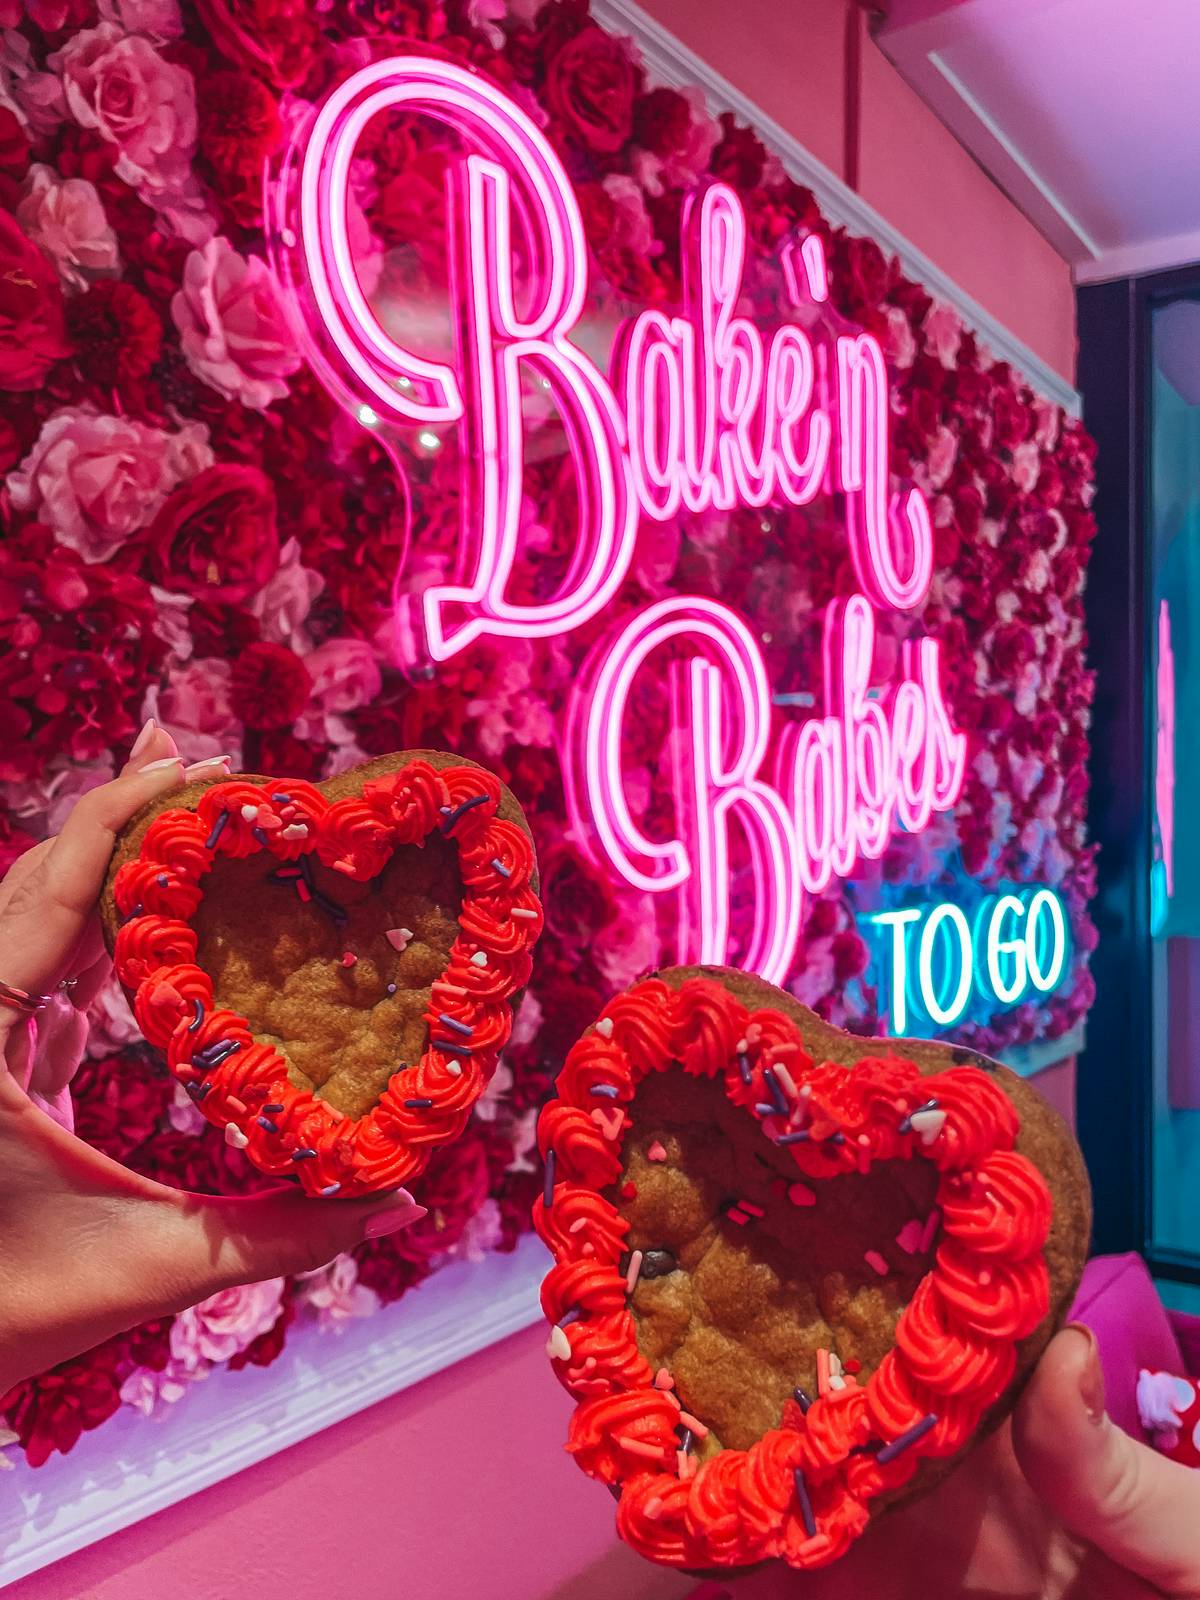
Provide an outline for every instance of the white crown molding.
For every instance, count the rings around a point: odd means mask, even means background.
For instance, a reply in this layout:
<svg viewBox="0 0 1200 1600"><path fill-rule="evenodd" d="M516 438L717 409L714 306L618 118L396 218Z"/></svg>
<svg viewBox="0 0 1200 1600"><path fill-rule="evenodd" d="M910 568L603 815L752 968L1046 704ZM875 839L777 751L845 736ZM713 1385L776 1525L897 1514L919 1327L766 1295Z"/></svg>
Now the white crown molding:
<svg viewBox="0 0 1200 1600"><path fill-rule="evenodd" d="M1200 231L1192 231L1102 251L1096 260L1082 264L1075 269L1076 283L1091 284L1151 273L1200 262Z"/></svg>
<svg viewBox="0 0 1200 1600"><path fill-rule="evenodd" d="M340 1335L322 1332L311 1322L292 1328L281 1356L268 1368L218 1369L159 1417L152 1420L126 1409L81 1439L73 1451L35 1470L19 1463L11 1473L0 1474L0 1587L157 1512L537 1322L541 1316L537 1290L548 1264L545 1247L528 1235L510 1255L491 1254L478 1264L452 1263L394 1305L348 1325Z"/></svg>
<svg viewBox="0 0 1200 1600"><path fill-rule="evenodd" d="M952 305L997 358L1009 362L1037 392L1077 416L1082 408L1079 392L961 288L950 277L744 93L631 0L592 0L591 14L606 29L632 38L652 79L670 88L700 87L712 113L730 112L751 126L780 159L793 179L811 189L827 218L857 234L868 235L898 257L905 272L934 295Z"/></svg>

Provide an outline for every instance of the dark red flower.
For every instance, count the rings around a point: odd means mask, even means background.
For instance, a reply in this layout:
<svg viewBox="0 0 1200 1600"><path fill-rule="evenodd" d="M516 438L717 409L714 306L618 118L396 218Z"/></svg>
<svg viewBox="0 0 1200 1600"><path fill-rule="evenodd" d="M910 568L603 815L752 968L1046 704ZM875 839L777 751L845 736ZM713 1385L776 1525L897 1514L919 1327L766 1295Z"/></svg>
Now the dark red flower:
<svg viewBox="0 0 1200 1600"><path fill-rule="evenodd" d="M30 149L28 136L14 112L7 107L0 107L0 169L22 173L28 165Z"/></svg>
<svg viewBox="0 0 1200 1600"><path fill-rule="evenodd" d="M603 154L614 154L630 138L633 122L634 69L625 43L591 25L566 42L548 62L545 91L548 108L570 135L590 150Z"/></svg>
<svg viewBox="0 0 1200 1600"><path fill-rule="evenodd" d="M287 1330L295 1318L295 1307L292 1297L289 1292L284 1298L280 1314L271 1328L254 1340L242 1351L230 1358L228 1365L231 1370L239 1370L249 1365L265 1367L277 1359L285 1344Z"/></svg>
<svg viewBox="0 0 1200 1600"><path fill-rule="evenodd" d="M640 146L661 157L666 157L678 151L684 143L690 131L692 116L691 108L686 98L676 90L659 86L638 97L634 105L633 120L633 137Z"/></svg>
<svg viewBox="0 0 1200 1600"><path fill-rule="evenodd" d="M261 641L248 647L235 662L231 686L233 699L247 727L255 729L284 728L294 722L306 705L312 686L310 674L299 656L282 644Z"/></svg>
<svg viewBox="0 0 1200 1600"><path fill-rule="evenodd" d="M723 113L720 119L722 135L713 152L710 165L712 175L740 190L753 188L760 182L766 158L766 149L751 129L737 123L731 113Z"/></svg>
<svg viewBox="0 0 1200 1600"><path fill-rule="evenodd" d="M254 172L261 179L262 164L277 148L283 135L277 100L262 80L248 72L232 68L205 74L197 105L199 129L198 144L200 153L212 166L217 177L229 170Z"/></svg>
<svg viewBox="0 0 1200 1600"><path fill-rule="evenodd" d="M143 1051L131 1049L110 1057L84 1061L71 1084L75 1113L75 1131L77 1136L120 1162L160 1129L173 1095L173 1079Z"/></svg>
<svg viewBox="0 0 1200 1600"><path fill-rule="evenodd" d="M102 280L70 301L67 308L67 328L75 350L75 363L84 380L100 389L125 388L145 380L160 357L162 345L162 326L157 312L145 296L127 282Z"/></svg>
<svg viewBox="0 0 1200 1600"><path fill-rule="evenodd" d="M226 59L248 68L276 88L296 88L304 82L312 68L320 40L315 9L305 0L197 0L197 10L214 46Z"/></svg>
<svg viewBox="0 0 1200 1600"><path fill-rule="evenodd" d="M189 593L215 601L239 602L263 587L277 569L279 557L275 492L271 480L257 467L219 463L204 470L175 490L162 506L149 533L150 559L158 582L167 589Z"/></svg>
<svg viewBox="0 0 1200 1600"><path fill-rule="evenodd" d="M0 211L0 389L27 390L39 387L54 364L71 352L65 328L63 300L58 277L48 260L28 238L7 212Z"/></svg>
<svg viewBox="0 0 1200 1600"><path fill-rule="evenodd" d="M54 1452L67 1453L74 1447L83 1432L100 1426L119 1408L121 1378L116 1347L112 1341L75 1360L65 1362L36 1377L21 1382L0 1399L0 1411L16 1434L31 1466L42 1466Z"/></svg>

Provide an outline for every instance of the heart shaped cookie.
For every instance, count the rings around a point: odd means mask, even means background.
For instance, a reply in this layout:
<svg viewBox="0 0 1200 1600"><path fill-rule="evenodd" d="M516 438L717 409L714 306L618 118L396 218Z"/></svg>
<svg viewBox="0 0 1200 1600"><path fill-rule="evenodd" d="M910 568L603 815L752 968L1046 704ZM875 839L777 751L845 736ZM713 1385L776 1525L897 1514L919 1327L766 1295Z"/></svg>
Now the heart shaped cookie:
<svg viewBox="0 0 1200 1600"><path fill-rule="evenodd" d="M774 1558L807 1569L835 1561L883 1510L930 1487L976 1439L1000 1423L1073 1298L1090 1230L1090 1193L1080 1154L1065 1124L1020 1077L982 1057L947 1045L844 1035L761 979L721 968L660 972L615 999L570 1052L538 1127L547 1180L534 1223L556 1259L541 1289L554 1371L577 1401L566 1448L618 1496L618 1533L647 1558L691 1570L731 1569Z"/></svg>
<svg viewBox="0 0 1200 1600"><path fill-rule="evenodd" d="M532 840L519 805L494 775L470 762L438 752L415 751L379 758L321 784L249 774L187 786L141 811L117 840L101 912L107 940L140 1027L207 1118L267 1174L295 1176L310 1195L349 1198L405 1184L423 1170L433 1148L460 1135L511 1031L513 1009L531 971L531 952L543 926Z"/></svg>

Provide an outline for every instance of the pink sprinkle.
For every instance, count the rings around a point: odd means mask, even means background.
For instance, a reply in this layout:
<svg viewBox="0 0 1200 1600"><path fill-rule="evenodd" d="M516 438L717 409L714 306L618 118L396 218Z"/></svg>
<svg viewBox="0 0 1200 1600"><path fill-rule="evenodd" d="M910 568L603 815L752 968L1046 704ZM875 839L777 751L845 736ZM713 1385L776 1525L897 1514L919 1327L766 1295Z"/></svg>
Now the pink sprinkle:
<svg viewBox="0 0 1200 1600"><path fill-rule="evenodd" d="M591 1111L591 1118L609 1140L618 1140L621 1134L624 1122L624 1111L619 1107L614 1107L607 1109L597 1107Z"/></svg>
<svg viewBox="0 0 1200 1600"><path fill-rule="evenodd" d="M789 1200L794 1205L804 1207L815 1206L817 1198L815 1192L805 1184L797 1181L792 1183L787 1190Z"/></svg>
<svg viewBox="0 0 1200 1600"><path fill-rule="evenodd" d="M885 1258L876 1249L865 1252L865 1259L868 1265L880 1276L886 1276L889 1270L888 1264Z"/></svg>
<svg viewBox="0 0 1200 1600"><path fill-rule="evenodd" d="M626 1274L625 1280L627 1293L632 1294L638 1280L643 1260L643 1253L640 1249L633 1251Z"/></svg>
<svg viewBox="0 0 1200 1600"><path fill-rule="evenodd" d="M794 1100L797 1096L796 1086L786 1067L777 1062L773 1062L773 1069L776 1080L787 1096ZM775 1046L775 1053L778 1054L783 1047Z"/></svg>
<svg viewBox="0 0 1200 1600"><path fill-rule="evenodd" d="M385 936L388 942L398 953L402 953L408 946L413 937L412 929L401 927L386 930Z"/></svg>
<svg viewBox="0 0 1200 1600"><path fill-rule="evenodd" d="M570 1224L568 1231L571 1235L577 1233L586 1226L587 1221L586 1217L580 1217Z"/></svg>
<svg viewBox="0 0 1200 1600"><path fill-rule="evenodd" d="M757 1205L744 1199L738 1201L739 1207L744 1211L757 1218L763 1217L764 1213L763 1209Z"/></svg>
<svg viewBox="0 0 1200 1600"><path fill-rule="evenodd" d="M672 1390L668 1390L663 1392L666 1399L680 1412L682 1411L682 1405L676 1393Z"/></svg>
<svg viewBox="0 0 1200 1600"><path fill-rule="evenodd" d="M745 1031L745 1037L748 1043L754 1043L758 1041L761 1036L762 1029L760 1024L756 1022L752 1022L747 1027Z"/></svg>
<svg viewBox="0 0 1200 1600"><path fill-rule="evenodd" d="M581 1248L581 1255L585 1257L591 1257L595 1255L595 1247L590 1241L583 1244Z"/></svg>
<svg viewBox="0 0 1200 1600"><path fill-rule="evenodd" d="M923 1225L920 1220L913 1218L903 1226L894 1240L900 1249L909 1254L914 1254L921 1249L924 1230Z"/></svg>
<svg viewBox="0 0 1200 1600"><path fill-rule="evenodd" d="M358 958L355 953L349 951L345 951L341 959L341 965L345 968L353 967L356 963Z"/></svg>
<svg viewBox="0 0 1200 1600"><path fill-rule="evenodd" d="M829 1351L822 1347L816 1351L816 1363L818 1396L823 1398L829 1391L829 1383L831 1372Z"/></svg>
<svg viewBox="0 0 1200 1600"><path fill-rule="evenodd" d="M931 1212L926 1220L920 1246L922 1253L930 1249L941 1219L940 1211L936 1208Z"/></svg>
<svg viewBox="0 0 1200 1600"><path fill-rule="evenodd" d="M991 1270L985 1269L978 1274L978 1282L981 1287L989 1287L993 1280Z"/></svg>
<svg viewBox="0 0 1200 1600"><path fill-rule="evenodd" d="M692 1457L686 1451L680 1450L676 1452L678 1476L685 1481L689 1479L696 1465Z"/></svg>
<svg viewBox="0 0 1200 1600"><path fill-rule="evenodd" d="M593 1356L589 1356L585 1358L582 1370L583 1376L588 1376L597 1368L597 1359Z"/></svg>
<svg viewBox="0 0 1200 1600"><path fill-rule="evenodd" d="M709 1429L689 1412L681 1410L680 1415L680 1422L693 1433L695 1437L702 1440L708 1435Z"/></svg>
<svg viewBox="0 0 1200 1600"><path fill-rule="evenodd" d="M643 1509L646 1517L651 1520L656 1520L662 1511L663 1505L661 1498L657 1496L652 1496L646 1503Z"/></svg>
<svg viewBox="0 0 1200 1600"><path fill-rule="evenodd" d="M743 1227L747 1225L749 1221L749 1217L739 1210L735 1206L731 1206L726 1213L728 1219L738 1225Z"/></svg>
<svg viewBox="0 0 1200 1600"><path fill-rule="evenodd" d="M654 1378L654 1387L660 1390L668 1390L674 1388L674 1379L665 1367L659 1369Z"/></svg>
<svg viewBox="0 0 1200 1600"><path fill-rule="evenodd" d="M863 1134L858 1137L857 1163L860 1174L868 1174L871 1164L869 1135Z"/></svg>
<svg viewBox="0 0 1200 1600"><path fill-rule="evenodd" d="M663 1463L664 1455L664 1449L627 1435L619 1435L616 1441L622 1448L631 1453Z"/></svg>
<svg viewBox="0 0 1200 1600"><path fill-rule="evenodd" d="M772 1057L791 1055L798 1052L799 1046L794 1042L781 1041L771 1045ZM776 1076L780 1077L782 1070L773 1060L772 1064L776 1071ZM790 1092L795 1093L794 1085Z"/></svg>
<svg viewBox="0 0 1200 1600"><path fill-rule="evenodd" d="M647 1160L653 1162L660 1162L666 1160L667 1153L662 1143L656 1140L649 1147L647 1151Z"/></svg>

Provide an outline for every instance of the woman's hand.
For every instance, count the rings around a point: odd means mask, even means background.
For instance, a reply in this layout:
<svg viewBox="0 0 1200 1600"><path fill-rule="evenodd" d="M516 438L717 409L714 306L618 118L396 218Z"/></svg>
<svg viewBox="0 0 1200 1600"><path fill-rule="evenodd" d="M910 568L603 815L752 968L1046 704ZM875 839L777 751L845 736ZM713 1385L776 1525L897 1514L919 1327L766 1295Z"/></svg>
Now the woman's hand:
<svg viewBox="0 0 1200 1600"><path fill-rule="evenodd" d="M0 1396L15 1383L144 1320L175 1313L231 1285L312 1270L361 1241L412 1224L426 1213L404 1190L356 1202L320 1202L286 1189L246 1198L207 1197L180 1192L135 1174L80 1141L71 1132L69 1084L87 1039L85 1008L110 970L95 911L117 832L144 804L182 785L186 772L169 735L148 722L120 776L81 798L58 835L20 857L0 885L0 980L30 994L51 994L50 1003L31 1018L0 1004ZM188 768L189 776L220 774L220 760Z"/></svg>

